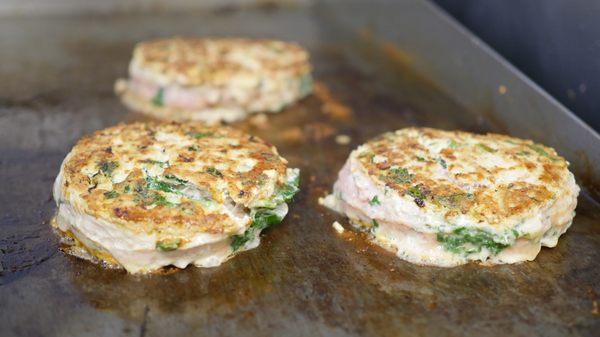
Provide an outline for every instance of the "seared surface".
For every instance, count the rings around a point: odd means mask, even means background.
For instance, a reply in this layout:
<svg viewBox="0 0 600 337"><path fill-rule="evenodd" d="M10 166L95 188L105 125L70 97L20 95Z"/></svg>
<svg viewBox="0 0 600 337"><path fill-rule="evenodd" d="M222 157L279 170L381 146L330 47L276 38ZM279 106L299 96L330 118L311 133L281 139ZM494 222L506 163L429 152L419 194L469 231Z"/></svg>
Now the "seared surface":
<svg viewBox="0 0 600 337"><path fill-rule="evenodd" d="M339 173L331 195L319 200L320 204L347 216L353 225L370 233L376 242L391 249L398 257L417 264L435 266L455 266L473 260L491 264L510 263L533 260L540 251L541 246L555 247L559 236L571 225L580 189L576 184L567 162L552 149L531 141L495 134L484 135L460 131L444 131L439 129L410 127L382 134L360 146L352 152Z"/></svg>
<svg viewBox="0 0 600 337"><path fill-rule="evenodd" d="M295 43L273 40L233 38L191 38L171 37L173 38L144 41L136 45L129 67L129 80L120 79L115 82L115 91L128 109L164 120L185 121L202 121L213 124L223 121L230 122L242 120L250 113L259 112L278 112L310 93L312 85L311 68L306 50Z"/></svg>
<svg viewBox="0 0 600 337"><path fill-rule="evenodd" d="M548 205L567 192L571 195L572 175L568 170L568 164L565 159L557 155L554 149L527 140L496 134L481 135L457 131L444 131L427 128L408 128L378 136L358 149L354 155L370 178L382 186L387 186L401 195L410 195L419 200L419 207L431 208L443 213L446 220L452 223L459 222L458 217L465 217L474 225L509 228L530 215L535 210Z"/></svg>
<svg viewBox="0 0 600 337"><path fill-rule="evenodd" d="M286 182L286 160L279 156L276 149L259 138L229 127L212 127L200 124L175 124L134 123L115 126L97 132L80 140L71 151L64 164L61 182L61 199L76 201L75 207L90 215L122 226L132 232L143 232L157 235L159 239L164 235L179 235L189 236L199 233L214 233L235 234L239 233L239 226L220 205L229 203L240 204L248 209L261 200L270 199L277 188ZM208 207L186 196L173 200L163 191L177 185L193 186L191 194L214 207Z"/></svg>
<svg viewBox="0 0 600 337"><path fill-rule="evenodd" d="M195 86L207 84L214 85L222 85L228 83L232 77L248 76L252 79L256 76L274 76L286 74L291 77L301 75L310 71L310 66L308 62L308 55L304 49L293 43L269 40L254 40L234 38L230 39L215 39L185 38L175 38L149 41L139 43L134 49L132 67L143 70L150 78L158 80L159 84L174 83L185 86Z"/></svg>
<svg viewBox="0 0 600 337"><path fill-rule="evenodd" d="M448 270L410 265L347 231L342 237L330 227L334 220L344 221L316 203L330 188L352 148L383 132L415 125L482 132L503 131L480 123L446 96L407 73L377 68L377 63L351 62L351 54L339 50L336 39L325 40L324 31L310 11L271 11L203 13L70 19L1 19L0 28L6 38L0 39L0 75L4 87L0 94L0 175L3 191L0 195L2 267L0 294L0 335L13 336L186 336L193 333L206 335L375 336L419 335L478 336L562 336L566 335L595 336L600 326L593 302L598 300L600 272L600 207L583 193L574 224L555 249L544 249L535 262L490 268L469 265ZM52 183L63 158L80 136L139 116L127 115L111 90L115 79L126 75L133 44L159 32L165 35L243 35L297 40L308 48L314 57L317 78L326 84L331 94L342 106L322 94L308 98L295 107L270 118L266 128L253 127L252 132L276 145L294 167L301 167L301 190L283 223L266 234L260 248L241 254L216 269L189 268L171 275L140 278L117 271L107 271L85 261L59 254L47 223L56 208L50 197ZM335 134L349 134L352 143L342 146L335 142ZM383 74L392 74L397 81L380 83ZM343 106L352 109L349 116Z"/></svg>

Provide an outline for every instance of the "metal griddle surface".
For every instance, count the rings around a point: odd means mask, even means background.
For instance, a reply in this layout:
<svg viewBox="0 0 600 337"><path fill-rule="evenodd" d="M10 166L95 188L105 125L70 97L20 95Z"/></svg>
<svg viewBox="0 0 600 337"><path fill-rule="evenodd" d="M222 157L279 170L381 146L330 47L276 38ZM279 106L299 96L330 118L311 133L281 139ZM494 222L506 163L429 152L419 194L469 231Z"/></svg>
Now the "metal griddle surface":
<svg viewBox="0 0 600 337"><path fill-rule="evenodd" d="M448 269L416 266L402 261L368 242L364 236L347 231L341 236L330 227L334 219L346 224L344 219L317 205L317 199L329 190L350 149L382 132L413 125L484 132L492 129L483 118L470 114L426 82L406 72L398 74L393 85L379 82L380 66L369 63L369 58L349 57L347 49L322 37L323 21L306 9L272 9L138 16L14 19L0 20L0 88L0 209L0 254L0 336L181 336L196 335L265 336L344 336L451 335L462 336L541 335L546 336L595 335L600 328L597 303L600 274L600 208L583 193L573 226L554 249L543 249L534 262L490 268L472 265ZM61 161L79 136L119 122L142 119L124 110L112 92L113 80L125 74L133 43L146 38L173 35L240 35L254 37L272 37L299 41L311 51L317 80L331 92L330 98L321 91L278 115L269 116L267 126L258 127L246 122L237 125L274 143L291 164L302 169L302 189L283 224L266 231L260 246L214 269L190 268L164 276L134 277L122 271L108 270L60 253L48 223L56 208L51 198L51 187ZM333 140L336 134L350 135L352 143L340 146ZM348 119L339 114L342 105L351 110Z"/></svg>

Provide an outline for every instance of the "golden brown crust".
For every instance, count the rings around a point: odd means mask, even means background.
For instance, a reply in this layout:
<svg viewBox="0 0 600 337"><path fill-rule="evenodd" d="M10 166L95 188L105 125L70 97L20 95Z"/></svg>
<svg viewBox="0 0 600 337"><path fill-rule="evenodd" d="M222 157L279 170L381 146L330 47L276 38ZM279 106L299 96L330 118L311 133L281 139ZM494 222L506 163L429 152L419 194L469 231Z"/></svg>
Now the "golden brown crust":
<svg viewBox="0 0 600 337"><path fill-rule="evenodd" d="M208 83L215 86L229 81L233 74L237 75L261 73L265 76L270 76L275 73L283 73L287 76L296 76L310 72L307 52L297 44L271 40L256 40L227 38L221 39L182 38L173 38L156 40L139 43L135 48L132 64L135 68L142 69L146 72L162 78L166 78L175 83L187 86L196 86Z"/></svg>
<svg viewBox="0 0 600 337"><path fill-rule="evenodd" d="M568 170L568 162L557 154L554 149L526 140L495 134L480 135L457 131L444 131L426 128L409 128L381 135L362 146L353 154L365 172L376 181L402 195L412 196L420 207L432 207L441 211L448 218L465 215L480 222L485 222L491 225L501 225L506 218L526 215L531 209L549 204L564 192L565 187L570 184L571 174Z"/></svg>
<svg viewBox="0 0 600 337"><path fill-rule="evenodd" d="M75 201L73 206L95 217L124 226L131 230L149 233L171 233L183 231L190 234L202 232L213 233L229 233L240 230L220 206L229 202L246 206L257 200L268 199L273 192L273 186L284 183L286 178L286 161L276 153L275 148L260 139L229 127L214 127L201 124L134 123L117 125L97 132L80 140L63 163L62 191L61 200Z"/></svg>

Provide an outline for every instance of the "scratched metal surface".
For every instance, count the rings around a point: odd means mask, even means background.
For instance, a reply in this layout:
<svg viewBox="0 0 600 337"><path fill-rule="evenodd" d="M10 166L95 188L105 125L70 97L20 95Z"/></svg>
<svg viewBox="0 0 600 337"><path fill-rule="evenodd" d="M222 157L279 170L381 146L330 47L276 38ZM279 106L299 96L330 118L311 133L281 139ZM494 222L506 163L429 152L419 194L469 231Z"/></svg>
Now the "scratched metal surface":
<svg viewBox="0 0 600 337"><path fill-rule="evenodd" d="M600 207L583 193L574 224L555 249L544 249L534 262L489 268L472 265L449 269L413 266L374 246L362 236L349 232L339 236L331 227L333 220L344 220L319 206L316 199L330 188L341 165L352 148L381 132L411 125L484 131L496 129L484 116L468 112L426 80L402 67L385 71L385 65L369 56L364 43L348 46L332 39L325 19L308 8L267 8L239 11L229 8L215 12L100 17L15 19L3 18L0 22L0 179L2 190L0 197L0 336L278 336L410 336L423 335L466 336L594 336L600 328L596 296L600 290ZM283 224L266 231L260 246L214 269L189 268L166 276L133 277L121 271L108 270L57 252L57 242L47 224L56 208L51 199L51 186L61 161L78 137L118 122L142 119L125 111L111 91L114 79L125 74L132 45L140 39L172 34L193 35L238 35L296 40L310 49L321 90L280 114L271 116L267 125L244 123L237 125L274 143L291 164L302 169L302 189ZM350 145L339 145L333 140L338 133L351 136ZM394 82L380 80L392 73Z"/></svg>

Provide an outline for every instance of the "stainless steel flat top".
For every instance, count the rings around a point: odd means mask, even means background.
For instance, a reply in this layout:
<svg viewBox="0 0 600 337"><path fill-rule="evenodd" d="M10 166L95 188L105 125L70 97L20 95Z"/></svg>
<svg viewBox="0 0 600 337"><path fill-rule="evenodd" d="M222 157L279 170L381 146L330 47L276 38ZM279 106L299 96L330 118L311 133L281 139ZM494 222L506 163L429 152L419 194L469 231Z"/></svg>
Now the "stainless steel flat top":
<svg viewBox="0 0 600 337"><path fill-rule="evenodd" d="M3 188L0 194L0 322L0 336L230 336L399 336L433 335L442 336L594 336L600 327L597 298L600 287L600 207L584 193L581 197L574 224L555 249L544 249L534 262L488 268L472 265L449 269L414 266L368 243L363 236L347 231L341 236L330 227L334 220L347 221L319 206L316 199L330 189L338 171L351 149L380 132L412 125L476 131L496 130L485 115L473 115L434 86L406 69L391 83L379 81L383 66L373 58L358 56L366 50L345 45L325 33L327 22L311 9L263 8L258 10L205 12L181 14L131 15L20 19L3 18L0 22L0 180ZM144 38L173 35L238 35L254 37L272 37L298 41L310 50L320 91L280 114L271 116L266 127L246 122L237 125L274 143L292 166L302 168L302 189L283 224L266 231L261 245L214 269L191 268L165 276L132 277L121 271L107 270L57 252L57 242L47 224L55 209L50 190L62 159L79 136L122 121L138 120L142 117L125 112L111 90L115 78L125 75L133 44ZM351 145L339 145L333 140L338 133L351 136ZM330 112L341 107L349 109L349 115ZM329 89L334 101L323 93L323 86Z"/></svg>

